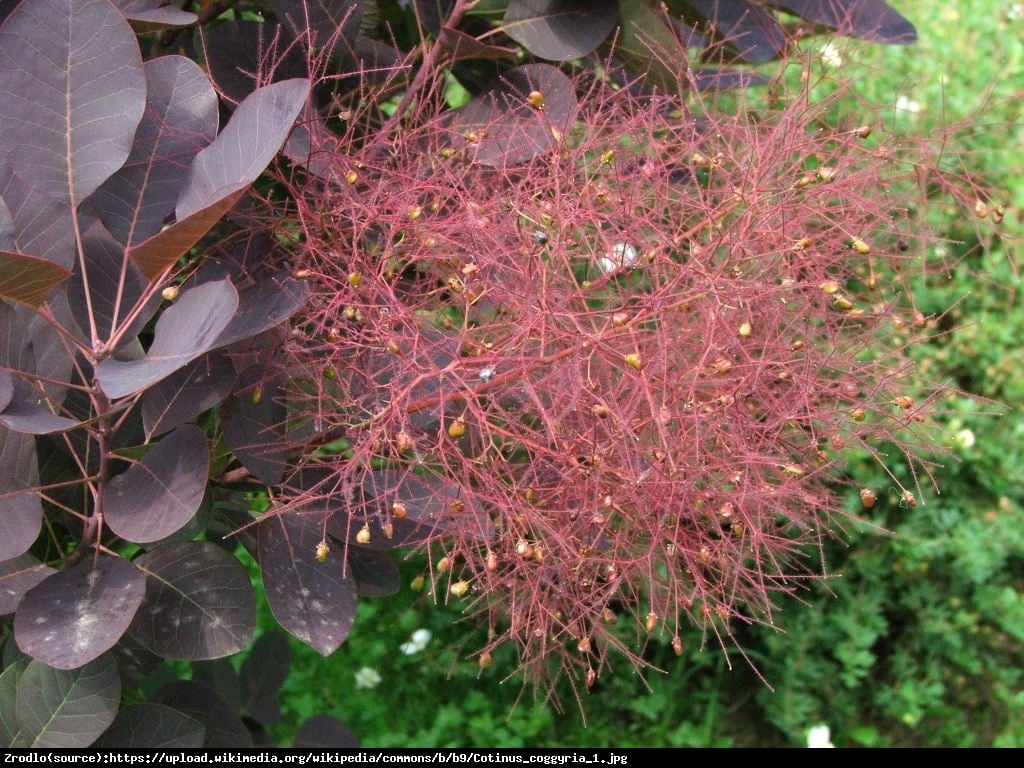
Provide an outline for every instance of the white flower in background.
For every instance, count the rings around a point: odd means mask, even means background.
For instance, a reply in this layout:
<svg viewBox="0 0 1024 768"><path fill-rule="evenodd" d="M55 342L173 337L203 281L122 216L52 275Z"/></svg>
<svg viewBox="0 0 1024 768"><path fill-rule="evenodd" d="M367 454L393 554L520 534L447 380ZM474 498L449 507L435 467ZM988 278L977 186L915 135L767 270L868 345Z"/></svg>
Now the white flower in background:
<svg viewBox="0 0 1024 768"><path fill-rule="evenodd" d="M807 748L834 748L834 744L831 741L830 728L826 725L823 724L812 727L808 732L807 737Z"/></svg>
<svg viewBox="0 0 1024 768"><path fill-rule="evenodd" d="M629 244L618 241L606 255L598 259L598 265L602 272L606 274L621 268L629 269L635 267L639 258L638 250L633 246Z"/></svg>
<svg viewBox="0 0 1024 768"><path fill-rule="evenodd" d="M402 653L406 655L413 655L424 650L432 637L432 633L429 630L421 628L413 632L409 640L400 646Z"/></svg>
<svg viewBox="0 0 1024 768"><path fill-rule="evenodd" d="M819 50L819 57L823 64L830 67L837 68L843 64L843 60L838 47L831 40Z"/></svg>
<svg viewBox="0 0 1024 768"><path fill-rule="evenodd" d="M968 450L974 446L976 440L975 435L972 430L968 428L964 428L957 431L953 436L953 440L956 445L963 450Z"/></svg>
<svg viewBox="0 0 1024 768"><path fill-rule="evenodd" d="M1013 3L1007 11L1006 14L1007 20L1014 21L1024 18L1024 3Z"/></svg>
<svg viewBox="0 0 1024 768"><path fill-rule="evenodd" d="M922 105L917 101L905 95L902 94L897 97L895 104L895 110L911 119L915 118L922 111Z"/></svg>
<svg viewBox="0 0 1024 768"><path fill-rule="evenodd" d="M354 673L356 689L370 689L374 688L382 682L382 676L374 669L364 666Z"/></svg>

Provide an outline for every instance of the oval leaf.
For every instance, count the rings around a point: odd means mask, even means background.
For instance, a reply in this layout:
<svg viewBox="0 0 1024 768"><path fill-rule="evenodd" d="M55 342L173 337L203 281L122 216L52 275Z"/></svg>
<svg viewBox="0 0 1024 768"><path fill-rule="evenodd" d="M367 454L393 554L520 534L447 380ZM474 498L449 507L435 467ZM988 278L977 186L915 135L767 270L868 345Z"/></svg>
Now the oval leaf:
<svg viewBox="0 0 1024 768"><path fill-rule="evenodd" d="M123 16L106 0L52 0L48 2L22 2L0 29L0 155L24 178L38 180L48 196L75 207L125 162L132 145L134 134L145 107L145 80L137 39Z"/></svg>
<svg viewBox="0 0 1024 768"><path fill-rule="evenodd" d="M385 552L354 546L349 546L347 560L349 572L355 582L357 594L362 597L384 597L395 594L400 590L401 578L397 565Z"/></svg>
<svg viewBox="0 0 1024 768"><path fill-rule="evenodd" d="M23 554L32 546L40 531L43 514L41 502L34 488L38 484L39 476L35 441L31 436L14 432L5 429L0 431L0 560L9 560Z"/></svg>
<svg viewBox="0 0 1024 768"><path fill-rule="evenodd" d="M300 727L295 739L295 748L317 749L356 748L360 745L352 731L344 723L334 716L321 714L309 718Z"/></svg>
<svg viewBox="0 0 1024 768"><path fill-rule="evenodd" d="M292 514L279 514L262 521L259 526L259 557L268 602L275 617L284 629L326 657L338 648L347 636L353 624L357 602L353 581L342 575L344 566L340 552L332 548L324 562L318 562L316 555L317 544L323 539L323 529L317 522Z"/></svg>
<svg viewBox="0 0 1024 768"><path fill-rule="evenodd" d="M279 375L268 378L266 372L256 367L244 373L235 393L223 404L221 424L224 440L246 468L264 483L273 485L281 480L287 466L286 444L283 427L287 414L285 402L285 378Z"/></svg>
<svg viewBox="0 0 1024 768"><path fill-rule="evenodd" d="M80 748L90 746L114 720L120 703L121 685L116 664L111 654L104 654L85 666L69 671L55 669L37 661L30 662L18 682L16 703L21 735L30 748Z"/></svg>
<svg viewBox="0 0 1024 768"><path fill-rule="evenodd" d="M808 21L835 29L840 33L876 42L893 43L911 43L917 39L916 31L912 24L881 0L829 0L825 2L818 0L773 0L773 5L788 10Z"/></svg>
<svg viewBox="0 0 1024 768"><path fill-rule="evenodd" d="M112 479L105 489L103 497L106 522L114 533L129 541L142 544L157 541L170 535L188 523L199 509L207 484L210 458L205 434L197 426L182 426L159 441L139 463Z"/></svg>
<svg viewBox="0 0 1024 768"><path fill-rule="evenodd" d="M26 656L21 659L7 665L0 674L0 746L12 748L25 748L27 744L22 736L20 727L17 721L17 686L21 676L30 661Z"/></svg>
<svg viewBox="0 0 1024 768"><path fill-rule="evenodd" d="M207 542L180 542L158 548L137 558L134 565L147 575L145 599L130 629L130 636L153 652L166 658L192 660L217 658L237 652L250 643L255 625L255 603L249 576L239 562L222 548Z"/></svg>
<svg viewBox="0 0 1024 768"><path fill-rule="evenodd" d="M26 553L12 559L0 562L0 615L14 613L25 593L57 571L42 563L30 554Z"/></svg>
<svg viewBox="0 0 1024 768"><path fill-rule="evenodd" d="M207 729L197 720L169 706L152 703L136 703L121 709L114 721L95 744L95 748L112 749L138 748L143 749L198 748L203 746Z"/></svg>
<svg viewBox="0 0 1024 768"><path fill-rule="evenodd" d="M218 126L218 100L210 80L196 63L182 56L165 56L147 62L145 66L147 85L147 107L135 135L134 143L126 163L89 197L89 203L113 235L123 244L135 245L159 232L168 216L173 213L179 193L186 180L185 170L199 151L214 140Z"/></svg>
<svg viewBox="0 0 1024 768"><path fill-rule="evenodd" d="M308 76L309 68L303 47L296 44L291 31L277 24L254 21L228 21L208 30L202 30L202 45L210 75L220 91L231 104L238 104L255 91L258 83ZM293 11L302 11L301 5L289 0Z"/></svg>
<svg viewBox="0 0 1024 768"><path fill-rule="evenodd" d="M503 31L538 57L556 61L565 61L581 57L592 51L609 36L615 24L617 7L615 0L509 0L503 23Z"/></svg>
<svg viewBox="0 0 1024 768"><path fill-rule="evenodd" d="M238 304L238 294L228 279L203 284L183 292L172 306L165 310L157 322L152 345L143 359L130 361L121 361L110 358L97 365L97 377L105 393L112 398L123 397L155 384L214 347L218 338L234 317Z"/></svg>
<svg viewBox="0 0 1024 768"><path fill-rule="evenodd" d="M201 723L206 728L206 739L203 746L214 748L242 748L252 746L251 734L238 715L207 685L193 681L178 681L162 687L153 698L154 702L174 708Z"/></svg>
<svg viewBox="0 0 1024 768"><path fill-rule="evenodd" d="M470 103L457 119L458 144L466 148L476 162L491 166L499 166L524 163L557 147L578 114L578 102L571 81L556 68L545 64L530 64L510 70ZM542 108L536 108L529 100L534 91L542 96ZM476 141L466 139L467 134L476 134Z"/></svg>
<svg viewBox="0 0 1024 768"><path fill-rule="evenodd" d="M724 3L717 0L687 0L714 29L717 38L723 40L747 62L762 63L773 59L783 51L786 43L785 33L773 14L764 8L743 0Z"/></svg>
<svg viewBox="0 0 1024 768"><path fill-rule="evenodd" d="M31 254L69 269L75 263L75 237L70 205L47 196L41 189L39 184L18 175L4 162L0 159L0 193L11 215L15 248L8 249L23 254Z"/></svg>
<svg viewBox="0 0 1024 768"><path fill-rule="evenodd" d="M15 638L20 649L34 658L58 669L75 669L93 660L115 645L129 626L145 594L144 576L130 562L119 557L101 556L86 560L66 570L53 574L25 594L15 616L14 624Z"/></svg>
<svg viewBox="0 0 1024 768"><path fill-rule="evenodd" d="M227 356L214 352L195 361L174 373L145 392L142 398L142 415L147 437L151 438L190 421L221 402L233 388L236 376L234 368Z"/></svg>
<svg viewBox="0 0 1024 768"><path fill-rule="evenodd" d="M33 308L39 308L54 288L69 277L70 272L62 266L47 260L8 251L0 251L0 298L11 300Z"/></svg>
<svg viewBox="0 0 1024 768"><path fill-rule="evenodd" d="M192 13L180 10L169 4L167 0L111 0L114 4L129 21L135 31L139 33L150 32L167 27L187 26L195 23L198 17Z"/></svg>

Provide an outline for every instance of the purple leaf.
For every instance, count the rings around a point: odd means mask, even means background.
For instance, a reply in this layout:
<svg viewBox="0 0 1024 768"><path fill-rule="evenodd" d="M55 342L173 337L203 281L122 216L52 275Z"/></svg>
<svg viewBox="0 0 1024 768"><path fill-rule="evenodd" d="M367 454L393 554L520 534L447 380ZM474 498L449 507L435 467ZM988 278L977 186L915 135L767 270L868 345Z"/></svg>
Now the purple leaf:
<svg viewBox="0 0 1024 768"><path fill-rule="evenodd" d="M517 50L513 48L489 45L466 33L451 27L445 26L439 32L437 42L448 51L447 58L451 61L457 61L463 59L499 59L517 55Z"/></svg>
<svg viewBox="0 0 1024 768"><path fill-rule="evenodd" d="M292 79L262 87L240 104L225 128L215 141L197 155L190 169L189 181L179 198L176 209L177 220L182 221L202 210L210 204L252 184L281 148L309 94L309 81L305 79Z"/></svg>
<svg viewBox="0 0 1024 768"><path fill-rule="evenodd" d="M153 702L174 708L201 723L206 728L206 739L203 746L210 748L244 748L252 745L251 735L237 713L225 704L211 688L199 682L182 680L168 684L159 690L153 698Z"/></svg>
<svg viewBox="0 0 1024 768"><path fill-rule="evenodd" d="M611 33L615 23L617 7L615 0L509 0L502 27L503 31L538 57L556 61L565 61L581 57L594 50Z"/></svg>
<svg viewBox="0 0 1024 768"><path fill-rule="evenodd" d="M228 707L237 712L241 710L243 703L243 698L241 682L230 658L223 657L218 659L195 661L191 663L192 673L192 680L209 686Z"/></svg>
<svg viewBox="0 0 1024 768"><path fill-rule="evenodd" d="M179 428L159 441L140 462L111 480L104 490L103 499L106 521L112 531L125 540L141 544L155 542L172 534L188 523L199 509L207 484L209 468L209 452L205 434L197 426L187 425Z"/></svg>
<svg viewBox="0 0 1024 768"><path fill-rule="evenodd" d="M21 729L17 721L17 686L21 676L30 662L29 657L21 657L7 664L0 675L0 744L10 748L26 748L27 744L21 734Z"/></svg>
<svg viewBox="0 0 1024 768"><path fill-rule="evenodd" d="M30 748L80 748L90 746L114 720L120 703L121 685L115 662L111 654L104 654L87 665L68 671L52 668L38 661L31 662L18 681L16 703L21 736Z"/></svg>
<svg viewBox="0 0 1024 768"><path fill-rule="evenodd" d="M272 0L272 7L278 19L289 26L297 36L311 32L311 45L323 49L336 40L336 36L352 42L359 33L363 12L363 0L292 0Z"/></svg>
<svg viewBox="0 0 1024 768"><path fill-rule="evenodd" d="M14 387L13 380L10 374L7 370L0 369L0 413L4 410L11 401L14 394Z"/></svg>
<svg viewBox="0 0 1024 768"><path fill-rule="evenodd" d="M0 560L10 560L23 554L31 547L38 535L42 523L43 509L35 488L38 483L39 474L34 439L30 436L0 429Z"/></svg>
<svg viewBox="0 0 1024 768"><path fill-rule="evenodd" d="M167 27L187 26L196 23L198 18L195 14L184 11L168 4L167 0L112 0L113 3L129 21L133 29L138 33L152 32Z"/></svg>
<svg viewBox="0 0 1024 768"><path fill-rule="evenodd" d="M15 558L0 562L0 615L6 615L15 612L24 594L56 571L52 568L42 563L30 554L26 553Z"/></svg>
<svg viewBox="0 0 1024 768"><path fill-rule="evenodd" d="M724 3L717 0L687 0L714 29L718 38L724 40L746 61L753 63L764 63L776 57L784 50L786 42L785 33L772 13L764 8L742 0L734 0Z"/></svg>
<svg viewBox="0 0 1024 768"><path fill-rule="evenodd" d="M218 126L218 100L209 79L195 63L181 56L165 56L146 62L147 98L146 110L135 134L134 144L125 164L91 195L88 202L114 236L123 244L136 245L159 232L168 216L173 214L179 193L186 181L188 166L199 151L215 139Z"/></svg>
<svg viewBox="0 0 1024 768"><path fill-rule="evenodd" d="M438 528L443 529L454 523L464 530L476 530L481 538L489 536L492 526L489 516L471 497L466 497L459 483L437 475L419 475L391 470L378 470L368 473L363 492L375 514L391 514L395 504L402 504L407 517L403 520L395 520L395 540L399 539L399 523L406 524L410 521L418 524L420 533ZM339 511L334 517L343 516ZM392 541L392 546L399 545Z"/></svg>
<svg viewBox="0 0 1024 768"><path fill-rule="evenodd" d="M280 481L287 465L284 425L287 414L283 375L268 376L267 372L259 368L250 368L241 378L235 392L224 404L221 415L221 425L225 441L245 467L265 484L273 485Z"/></svg>
<svg viewBox="0 0 1024 768"><path fill-rule="evenodd" d="M203 49L210 75L220 91L231 104L237 104L254 92L259 82L277 82L292 78L309 76L309 69L303 47L296 44L290 30L277 24L252 21L228 21L209 30L202 30Z"/></svg>
<svg viewBox="0 0 1024 768"><path fill-rule="evenodd" d="M332 548L323 562L317 560L317 546L323 539L323 527L317 520L307 519L291 513L270 516L259 524L259 558L268 602L275 617L284 629L326 657L339 647L350 631L354 620L357 600L352 580L342 575L344 566L341 553Z"/></svg>
<svg viewBox="0 0 1024 768"><path fill-rule="evenodd" d="M698 90L723 90L735 88L744 88L770 82L769 78L759 73L746 70L734 70L707 68L703 68L693 73L694 81Z"/></svg>
<svg viewBox="0 0 1024 768"><path fill-rule="evenodd" d="M69 205L44 194L39 184L20 177L5 163L0 160L0 195L4 200L12 218L12 232L17 252L43 258L69 270L75 261L75 247L74 226Z"/></svg>
<svg viewBox="0 0 1024 768"><path fill-rule="evenodd" d="M773 0L772 4L789 11L811 22L832 28L843 34L882 43L913 43L918 37L912 24L881 0Z"/></svg>
<svg viewBox="0 0 1024 768"><path fill-rule="evenodd" d="M347 554L347 563L349 572L355 583L357 594L362 597L385 597L397 593L401 585L401 578L397 565L386 553L357 546L349 546Z"/></svg>
<svg viewBox="0 0 1024 768"><path fill-rule="evenodd" d="M294 315L306 302L308 293L305 283L294 279L287 271L274 275L268 276L239 293L239 309L217 341L217 346L225 346L251 338L284 322Z"/></svg>
<svg viewBox="0 0 1024 768"><path fill-rule="evenodd" d="M199 721L169 706L153 703L136 703L123 708L118 713L113 723L93 746L98 749L193 749L202 747L206 734L206 729Z"/></svg>
<svg viewBox="0 0 1024 768"><path fill-rule="evenodd" d="M42 405L28 400L14 400L0 415L0 424L14 432L31 435L41 435L65 431L78 425L77 421L54 414Z"/></svg>
<svg viewBox="0 0 1024 768"><path fill-rule="evenodd" d="M294 746L298 748L315 749L357 748L359 744L352 731L341 721L332 715L321 714L312 716L303 723L296 736Z"/></svg>
<svg viewBox="0 0 1024 768"><path fill-rule="evenodd" d="M138 42L123 16L106 0L39 0L20 4L0 30L0 155L18 175L41 182L47 195L74 208L125 162L131 148L134 134L145 107L145 82Z"/></svg>
<svg viewBox="0 0 1024 768"><path fill-rule="evenodd" d="M179 542L160 547L139 557L134 564L148 576L145 599L130 629L131 636L145 647L165 658L192 660L219 658L239 651L250 642L255 626L255 604L249 576L236 559L220 547L207 542Z"/></svg>
<svg viewBox="0 0 1024 768"><path fill-rule="evenodd" d="M190 168L188 180L177 201L175 223L142 243L129 249L130 254L147 278L156 279L205 234L241 197L244 192L263 171L283 144L309 93L309 80L288 80L259 89L241 103L218 138L198 154Z"/></svg>
<svg viewBox="0 0 1024 768"><path fill-rule="evenodd" d="M559 146L561 136L568 132L578 112L578 102L571 81L557 69L547 64L529 64L510 70L470 103L457 119L458 144L465 146L475 161L490 166L514 165L526 162ZM542 102L539 108L531 104L530 95L534 92L541 94ZM464 137L470 133L476 133L478 137L474 143Z"/></svg>
<svg viewBox="0 0 1024 768"><path fill-rule="evenodd" d="M286 635L276 631L267 631L259 637L243 663L240 676L246 701L243 706L248 715L264 725L274 725L281 717L278 702L278 694L289 674L291 662L291 648Z"/></svg>
<svg viewBox="0 0 1024 768"><path fill-rule="evenodd" d="M69 276L70 272L57 264L47 260L8 251L0 251L0 298L11 300L37 309L46 299L52 290Z"/></svg>
<svg viewBox="0 0 1024 768"><path fill-rule="evenodd" d="M0 250L13 251L17 250L14 237L14 223L9 209L4 201L0 198Z"/></svg>
<svg viewBox="0 0 1024 768"><path fill-rule="evenodd" d="M688 66L686 52L667 15L657 10L646 0L621 0L619 7L620 29L614 52L634 74L639 76L647 86L672 95L679 90L679 76L685 73Z"/></svg>
<svg viewBox="0 0 1024 768"><path fill-rule="evenodd" d="M227 356L217 353L211 353L194 361L147 390L142 397L142 417L148 439L188 422L221 402L229 393L234 385L236 376L234 368Z"/></svg>
<svg viewBox="0 0 1024 768"><path fill-rule="evenodd" d="M25 594L14 619L15 638L21 651L57 669L75 669L95 659L115 645L127 629L141 602L145 591L145 578L130 562L122 558L102 555L95 558L91 557L70 568L52 575Z"/></svg>
<svg viewBox="0 0 1024 768"><path fill-rule="evenodd" d="M123 397L155 384L215 347L218 338L231 321L237 309L238 295L228 279L203 284L184 291L170 308L165 310L157 322L152 345L143 359L130 361L121 361L109 358L97 365L97 378L105 393L112 398Z"/></svg>

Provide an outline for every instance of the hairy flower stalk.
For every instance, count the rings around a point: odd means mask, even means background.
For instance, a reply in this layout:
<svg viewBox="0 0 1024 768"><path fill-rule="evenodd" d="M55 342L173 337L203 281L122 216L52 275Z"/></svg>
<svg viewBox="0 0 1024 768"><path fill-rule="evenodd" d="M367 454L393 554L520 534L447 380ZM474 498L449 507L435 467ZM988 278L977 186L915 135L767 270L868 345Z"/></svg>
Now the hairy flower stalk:
<svg viewBox="0 0 1024 768"><path fill-rule="evenodd" d="M369 546L423 544L433 553L435 596L480 614L489 629L484 655L511 644L524 668L542 678L559 665L590 686L614 649L636 662L650 632L677 639L690 623L725 640L736 622L772 622L773 594L795 590L808 576L804 546L832 534L843 518L833 489L848 450L868 449L888 463L903 458L880 447L897 445L908 461L931 444L927 401L910 400L906 348L923 325L900 273L921 264L900 236L908 226L907 195L921 170L901 160L900 149L857 123L837 124L833 104L795 96L780 110L722 112L694 98L689 114L667 99L639 98L582 73L570 85L581 97L579 113L561 122L551 96L514 105L469 129L423 102L403 127L386 138L389 153L365 152L356 138L322 175L342 183L311 179L296 195L305 238L300 259L316 291L296 363L315 372L315 385L293 396L293 407L325 435L345 438L339 450L311 456L280 505L335 512L327 529L357 548L356 531L370 530ZM516 109L555 140L522 160L522 144L538 137L506 119ZM633 622L635 647L621 629Z"/></svg>

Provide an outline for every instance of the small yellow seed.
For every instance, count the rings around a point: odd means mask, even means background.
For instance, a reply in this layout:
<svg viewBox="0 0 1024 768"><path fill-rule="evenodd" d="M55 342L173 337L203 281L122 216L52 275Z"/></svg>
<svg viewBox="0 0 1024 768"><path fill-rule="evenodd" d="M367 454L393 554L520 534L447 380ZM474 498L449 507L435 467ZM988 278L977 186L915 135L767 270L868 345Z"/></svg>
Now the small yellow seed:
<svg viewBox="0 0 1024 768"><path fill-rule="evenodd" d="M493 661L492 655L488 652L484 651L480 656L478 660L478 665L481 670L486 670L492 665Z"/></svg>
<svg viewBox="0 0 1024 768"><path fill-rule="evenodd" d="M738 330L738 334L740 337L747 338L752 335L752 325L748 322L743 322L740 326Z"/></svg>
<svg viewBox="0 0 1024 768"><path fill-rule="evenodd" d="M436 566L436 570L440 573L444 573L450 571L452 566L452 562L451 557L445 556L438 560Z"/></svg>
<svg viewBox="0 0 1024 768"><path fill-rule="evenodd" d="M826 183L833 181L837 177L838 172L834 167L828 166L822 166L817 170L816 175L817 180Z"/></svg>
<svg viewBox="0 0 1024 768"><path fill-rule="evenodd" d="M613 314L611 317L612 324L617 327L621 327L625 325L629 322L630 317L628 313L619 311Z"/></svg>
<svg viewBox="0 0 1024 768"><path fill-rule="evenodd" d="M351 186L355 185L359 181L359 176L357 172L351 169L345 176L346 183Z"/></svg>
<svg viewBox="0 0 1024 768"><path fill-rule="evenodd" d="M862 139L866 139L870 136L872 132L872 128L868 125L864 125L857 128L855 132L858 137Z"/></svg>
<svg viewBox="0 0 1024 768"><path fill-rule="evenodd" d="M495 572L498 567L498 559L496 554L492 551L488 550L485 559L485 567L488 572Z"/></svg>
<svg viewBox="0 0 1024 768"><path fill-rule="evenodd" d="M410 208L407 214L409 219L414 221L419 219L422 215L423 210L422 207L417 205Z"/></svg>
<svg viewBox="0 0 1024 768"><path fill-rule="evenodd" d="M414 591L421 592L425 585L425 578L421 573L413 578L410 582L410 588Z"/></svg>
<svg viewBox="0 0 1024 768"><path fill-rule="evenodd" d="M654 611L650 611L647 615L645 621L645 627L647 632L653 632L657 625L658 615Z"/></svg>
<svg viewBox="0 0 1024 768"><path fill-rule="evenodd" d="M307 278L311 275L311 270L307 269L298 269L293 273L293 277L298 280L303 280Z"/></svg>
<svg viewBox="0 0 1024 768"><path fill-rule="evenodd" d="M783 466L783 472L790 477L800 477L806 472L799 464L791 464Z"/></svg>
<svg viewBox="0 0 1024 768"><path fill-rule="evenodd" d="M855 422L862 422L866 420L867 416L866 411L862 408L857 408L852 412L851 416Z"/></svg>
<svg viewBox="0 0 1024 768"><path fill-rule="evenodd" d="M366 544L370 543L371 539L371 534L368 526L364 525L357 533L356 538L357 543L362 544Z"/></svg>
<svg viewBox="0 0 1024 768"><path fill-rule="evenodd" d="M980 199L976 201L974 208L975 215L979 218L983 219L988 217L989 211L987 204Z"/></svg>
<svg viewBox="0 0 1024 768"><path fill-rule="evenodd" d="M261 402L263 395L263 390L262 386L258 385L253 388L251 396L251 402L254 404L258 404Z"/></svg>
<svg viewBox="0 0 1024 768"><path fill-rule="evenodd" d="M450 584L449 591L453 596L461 598L467 594L469 590L469 583L463 579Z"/></svg>
<svg viewBox="0 0 1024 768"><path fill-rule="evenodd" d="M912 398L908 396L900 396L896 398L895 403L898 407L904 410L907 410L913 407L914 402Z"/></svg>
<svg viewBox="0 0 1024 768"><path fill-rule="evenodd" d="M174 285L166 287L162 290L161 295L164 300L169 301L174 301L178 297L179 293L179 287Z"/></svg>
<svg viewBox="0 0 1024 768"><path fill-rule="evenodd" d="M627 364L637 370L642 370L643 364L640 355L635 353L630 353L624 356L624 360Z"/></svg>
<svg viewBox="0 0 1024 768"><path fill-rule="evenodd" d="M451 158L456 152L450 147L446 147L441 150L440 154L442 158L447 159Z"/></svg>
<svg viewBox="0 0 1024 768"><path fill-rule="evenodd" d="M577 650L581 653L585 654L590 652L591 648L591 643L589 637L582 637L578 642L577 646Z"/></svg>
<svg viewBox="0 0 1024 768"><path fill-rule="evenodd" d="M672 639L672 647L674 652L676 656L681 656L683 651L683 644L680 638L677 636Z"/></svg>
<svg viewBox="0 0 1024 768"><path fill-rule="evenodd" d="M831 295L836 293L840 290L841 286L838 282L833 280L829 280L821 284L820 289L825 293Z"/></svg>
<svg viewBox="0 0 1024 768"><path fill-rule="evenodd" d="M859 238L854 238L851 242L851 247L858 253L862 255L870 254L871 250L871 246L863 240Z"/></svg>
<svg viewBox="0 0 1024 768"><path fill-rule="evenodd" d="M397 501L393 503L391 511L393 516L397 519L404 519L408 513L406 505L402 501Z"/></svg>
<svg viewBox="0 0 1024 768"><path fill-rule="evenodd" d="M318 562L322 563L326 561L330 552L330 548L326 541L320 541L316 547L315 558Z"/></svg>
<svg viewBox="0 0 1024 768"><path fill-rule="evenodd" d="M607 165L611 163L614 158L614 150L609 150L604 153L600 156L600 161L602 165Z"/></svg>
<svg viewBox="0 0 1024 768"><path fill-rule="evenodd" d="M847 297L841 296L836 296L833 302L833 306L837 309L844 311L848 311L853 309L854 305Z"/></svg>
<svg viewBox="0 0 1024 768"><path fill-rule="evenodd" d="M532 546L524 539L520 539L517 543L515 552L525 559L529 559L533 557L534 551Z"/></svg>
<svg viewBox="0 0 1024 768"><path fill-rule="evenodd" d="M877 501L877 495L870 489L865 488L860 491L860 497L863 507L871 509Z"/></svg>
<svg viewBox="0 0 1024 768"><path fill-rule="evenodd" d="M1005 215L1005 210L1003 206L997 204L992 210L992 221L997 224L1001 223Z"/></svg>
<svg viewBox="0 0 1024 768"><path fill-rule="evenodd" d="M607 418L611 414L611 410L606 405L600 404L596 404L591 409L591 413L595 416L602 419Z"/></svg>
<svg viewBox="0 0 1024 768"><path fill-rule="evenodd" d="M397 356L402 354L402 349L400 344L394 339L389 339L386 345L386 348L389 353Z"/></svg>
<svg viewBox="0 0 1024 768"><path fill-rule="evenodd" d="M593 668L589 668L586 674L585 682L587 689L592 688L596 681L596 673Z"/></svg>
<svg viewBox="0 0 1024 768"><path fill-rule="evenodd" d="M545 109L545 100L543 95L540 91L532 90L527 97L527 102L532 109L541 110Z"/></svg>
<svg viewBox="0 0 1024 768"><path fill-rule="evenodd" d="M394 532L394 524L390 521L386 521L382 526L382 530L385 538L389 540L393 538Z"/></svg>
<svg viewBox="0 0 1024 768"><path fill-rule="evenodd" d="M412 437L403 431L398 433L395 438L395 447L397 451L402 452L410 450L414 447L414 441Z"/></svg>
<svg viewBox="0 0 1024 768"><path fill-rule="evenodd" d="M347 278L348 285L353 288L357 288L361 285L363 281L363 277L361 273L357 272L350 272Z"/></svg>
<svg viewBox="0 0 1024 768"><path fill-rule="evenodd" d="M913 493L908 490L902 494L903 502L907 504L910 508L915 508L917 505L916 499Z"/></svg>
<svg viewBox="0 0 1024 768"><path fill-rule="evenodd" d="M803 251L812 246L812 239L804 237L795 241L793 248L798 251Z"/></svg>
<svg viewBox="0 0 1024 768"><path fill-rule="evenodd" d="M449 424L447 432L452 439L458 439L465 435L467 430L466 429L465 421L461 418L455 420Z"/></svg>
<svg viewBox="0 0 1024 768"><path fill-rule="evenodd" d="M794 184L794 188L798 189L802 189L810 186L815 183L816 177L812 174L805 174Z"/></svg>

